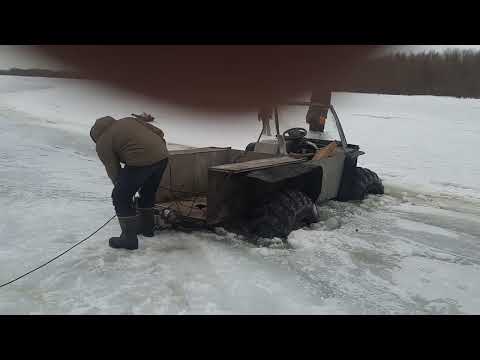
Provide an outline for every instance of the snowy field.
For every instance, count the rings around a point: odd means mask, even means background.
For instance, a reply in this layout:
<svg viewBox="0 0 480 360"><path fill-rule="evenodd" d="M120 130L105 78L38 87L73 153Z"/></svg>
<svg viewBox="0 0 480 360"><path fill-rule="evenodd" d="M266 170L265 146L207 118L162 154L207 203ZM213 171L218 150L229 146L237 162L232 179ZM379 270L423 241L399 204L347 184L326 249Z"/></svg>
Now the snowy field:
<svg viewBox="0 0 480 360"><path fill-rule="evenodd" d="M230 233L197 232L190 234L168 231L151 238L140 237L140 250L132 252L109 249L107 239L120 231L115 220L89 240L48 266L0 290L0 314L480 314L480 161L475 146L480 140L480 100L335 93L332 100L342 122L348 141L359 145L367 154L360 158L359 165L369 167L383 178L386 192L385 196L372 196L361 203L328 202L320 207L322 221L310 227L293 232L288 239L293 249L273 247L255 248ZM178 144L190 146L230 146L241 148L258 137L259 125L255 114L243 114L225 121L221 115L195 114L124 93L114 92L89 81L0 76L0 205L3 209L0 224L0 283L10 280L51 258L91 233L112 216L111 186L88 135L95 118L106 115L119 117L143 111L151 112L156 118L155 123L164 130L171 149L179 148ZM295 112L290 125L305 126L302 112Z"/></svg>

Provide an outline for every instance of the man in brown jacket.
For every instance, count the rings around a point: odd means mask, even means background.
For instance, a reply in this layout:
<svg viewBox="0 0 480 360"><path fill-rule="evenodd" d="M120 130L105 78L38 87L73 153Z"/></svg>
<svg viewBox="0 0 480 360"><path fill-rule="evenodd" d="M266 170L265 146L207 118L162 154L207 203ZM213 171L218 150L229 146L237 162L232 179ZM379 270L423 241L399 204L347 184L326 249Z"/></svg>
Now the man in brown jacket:
<svg viewBox="0 0 480 360"><path fill-rule="evenodd" d="M138 248L138 241L137 234L141 233L145 236L153 237L154 219L154 207L155 195L168 162L168 152L163 132L140 117L133 115L136 117L128 117L117 120L109 116L97 119L90 132L90 136L96 144L96 151L105 168L108 175L114 185L112 193L112 199L122 232L119 237L110 238L109 245L113 248L122 248L133 250ZM137 210L133 204L133 197L138 190L140 197ZM136 210L141 214L137 220ZM120 163L126 164L122 169Z"/></svg>
<svg viewBox="0 0 480 360"><path fill-rule="evenodd" d="M308 110L306 117L306 121L309 125L309 130L317 132L324 132L325 125L328 113L328 108L320 107L315 105L311 105ZM312 92L311 101L312 102L320 103L329 106L331 103L331 92L326 90L321 89L321 90L316 89Z"/></svg>

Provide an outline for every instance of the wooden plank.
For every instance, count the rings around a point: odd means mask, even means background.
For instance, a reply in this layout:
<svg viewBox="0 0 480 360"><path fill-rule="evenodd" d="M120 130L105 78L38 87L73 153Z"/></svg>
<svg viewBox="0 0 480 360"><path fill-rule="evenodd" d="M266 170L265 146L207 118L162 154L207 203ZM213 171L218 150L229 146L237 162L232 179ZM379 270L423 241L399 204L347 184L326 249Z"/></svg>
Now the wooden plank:
<svg viewBox="0 0 480 360"><path fill-rule="evenodd" d="M306 159L296 159L286 156L283 157L278 157L263 159L254 160L238 163L228 164L210 167L210 169L216 171L220 171L230 173L237 173L266 168L282 165L302 162Z"/></svg>

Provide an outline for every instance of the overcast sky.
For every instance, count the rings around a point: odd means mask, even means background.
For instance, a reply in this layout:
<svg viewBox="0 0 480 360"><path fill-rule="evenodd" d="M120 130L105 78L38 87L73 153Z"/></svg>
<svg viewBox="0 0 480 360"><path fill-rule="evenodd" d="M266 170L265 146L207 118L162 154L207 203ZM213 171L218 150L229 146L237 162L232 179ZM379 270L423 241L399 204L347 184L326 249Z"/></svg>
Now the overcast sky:
<svg viewBox="0 0 480 360"><path fill-rule="evenodd" d="M68 69L65 65L44 56L40 56L35 50L35 46L13 45L0 45L0 69L7 69L12 67L25 68L40 68L58 70ZM400 51L403 52L418 52L434 50L438 51L442 51L449 48L470 49L480 50L480 45L410 45L406 46L387 46L385 51L392 52Z"/></svg>

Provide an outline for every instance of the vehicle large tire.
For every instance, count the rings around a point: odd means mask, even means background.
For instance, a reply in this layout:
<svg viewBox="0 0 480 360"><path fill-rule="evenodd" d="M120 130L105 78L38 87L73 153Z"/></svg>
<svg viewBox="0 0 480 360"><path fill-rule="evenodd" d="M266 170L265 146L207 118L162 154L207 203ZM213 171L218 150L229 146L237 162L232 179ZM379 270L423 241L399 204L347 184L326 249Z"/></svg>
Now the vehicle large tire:
<svg viewBox="0 0 480 360"><path fill-rule="evenodd" d="M369 194L384 194L384 187L381 180L376 173L366 168L357 167L355 170L351 189L351 193L350 200L362 200Z"/></svg>
<svg viewBox="0 0 480 360"><path fill-rule="evenodd" d="M249 232L257 236L270 239L276 237L285 239L292 231L309 224L319 221L319 216L316 206L308 196L302 192L297 190L285 190L271 197L252 211L250 219Z"/></svg>
<svg viewBox="0 0 480 360"><path fill-rule="evenodd" d="M245 151L249 152L250 151L254 151L256 143L249 143L246 147Z"/></svg>

